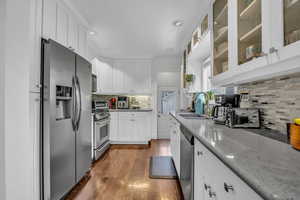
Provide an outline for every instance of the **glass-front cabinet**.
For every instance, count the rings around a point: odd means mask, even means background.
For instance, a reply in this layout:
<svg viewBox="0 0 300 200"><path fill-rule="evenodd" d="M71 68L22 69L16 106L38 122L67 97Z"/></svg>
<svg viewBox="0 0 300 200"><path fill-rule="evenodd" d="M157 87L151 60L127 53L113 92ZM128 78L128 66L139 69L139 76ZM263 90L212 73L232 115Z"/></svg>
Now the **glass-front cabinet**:
<svg viewBox="0 0 300 200"><path fill-rule="evenodd" d="M214 48L213 77L212 81L214 85L220 86L247 82L247 80L259 80L268 77L274 77L279 74L286 75L292 72L295 73L300 71L300 0L228 0L215 0L213 5L214 39ZM229 61L229 68L225 63Z"/></svg>
<svg viewBox="0 0 300 200"><path fill-rule="evenodd" d="M216 0L214 4L213 5L213 23L214 25L213 30L214 50L213 75L217 75L222 73L228 71L228 4L227 0Z"/></svg>
<svg viewBox="0 0 300 200"><path fill-rule="evenodd" d="M300 1L298 0L284 0L283 4L284 8L284 12L283 10L284 16L284 46L289 45L296 42L300 40Z"/></svg>
<svg viewBox="0 0 300 200"><path fill-rule="evenodd" d="M272 27L271 33L272 39L272 48L269 50L272 55L272 61L275 62L288 59L300 55L300 0L272 0L271 11L270 15Z"/></svg>
<svg viewBox="0 0 300 200"><path fill-rule="evenodd" d="M238 63L243 64L254 59L262 56L262 10L261 5L262 7L261 0L239 0L238 3L238 59Z"/></svg>

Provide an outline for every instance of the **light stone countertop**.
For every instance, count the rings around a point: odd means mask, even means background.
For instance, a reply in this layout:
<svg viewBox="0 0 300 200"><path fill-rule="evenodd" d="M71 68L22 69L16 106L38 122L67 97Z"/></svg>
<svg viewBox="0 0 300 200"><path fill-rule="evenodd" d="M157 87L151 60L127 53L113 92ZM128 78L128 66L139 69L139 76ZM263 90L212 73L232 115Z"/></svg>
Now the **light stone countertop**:
<svg viewBox="0 0 300 200"><path fill-rule="evenodd" d="M108 111L113 112L151 112L154 110L152 109L111 109Z"/></svg>
<svg viewBox="0 0 300 200"><path fill-rule="evenodd" d="M290 145L259 135L250 132L242 129L231 129L221 125L217 125L211 120L204 119L200 120L190 119L185 119L178 114L171 114L177 121L189 131L204 145L254 190L266 200L300 200L300 152L293 149ZM229 159L227 156L231 155Z"/></svg>

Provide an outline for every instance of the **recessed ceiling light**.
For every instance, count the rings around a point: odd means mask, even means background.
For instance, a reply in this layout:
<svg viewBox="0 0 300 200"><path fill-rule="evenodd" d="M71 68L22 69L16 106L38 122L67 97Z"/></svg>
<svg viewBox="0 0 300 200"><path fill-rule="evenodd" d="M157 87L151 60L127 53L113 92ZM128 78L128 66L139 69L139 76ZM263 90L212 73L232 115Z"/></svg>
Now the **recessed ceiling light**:
<svg viewBox="0 0 300 200"><path fill-rule="evenodd" d="M94 35L97 34L93 31L90 31L89 33L90 35Z"/></svg>
<svg viewBox="0 0 300 200"><path fill-rule="evenodd" d="M183 22L179 20L175 20L177 21L174 21L173 25L177 27L181 27L183 24Z"/></svg>

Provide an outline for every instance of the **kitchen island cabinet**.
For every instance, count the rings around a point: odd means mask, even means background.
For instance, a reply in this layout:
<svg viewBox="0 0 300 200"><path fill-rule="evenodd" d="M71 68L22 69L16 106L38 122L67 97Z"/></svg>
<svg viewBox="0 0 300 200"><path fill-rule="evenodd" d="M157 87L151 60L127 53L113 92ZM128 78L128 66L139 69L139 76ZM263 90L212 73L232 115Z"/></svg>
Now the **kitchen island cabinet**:
<svg viewBox="0 0 300 200"><path fill-rule="evenodd" d="M300 177L299 170L300 166L299 162L300 158L300 154L288 144L260 135L248 131L243 129L232 129L222 125L217 125L211 120L206 119L198 120L185 119L178 114L172 115L177 122L193 135L195 139L195 197L205 196L203 199L232 200L230 199L238 200L242 199L251 200L278 200L297 199L300 195Z"/></svg>
<svg viewBox="0 0 300 200"><path fill-rule="evenodd" d="M195 140L195 153L194 151L195 159L194 165L195 173L194 187L195 187L194 193L195 199L211 199L209 198L220 200L241 200L239 199L248 200L264 200L260 196L243 181L235 174L214 155L203 145L198 141L200 140Z"/></svg>

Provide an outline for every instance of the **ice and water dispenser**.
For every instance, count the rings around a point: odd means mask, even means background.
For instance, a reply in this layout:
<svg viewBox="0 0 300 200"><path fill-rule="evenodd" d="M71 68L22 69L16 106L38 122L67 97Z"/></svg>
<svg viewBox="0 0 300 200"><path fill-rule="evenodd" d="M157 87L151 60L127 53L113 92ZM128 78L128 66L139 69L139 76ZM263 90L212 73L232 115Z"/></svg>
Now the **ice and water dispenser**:
<svg viewBox="0 0 300 200"><path fill-rule="evenodd" d="M72 87L62 86L57 85L56 88L56 120L60 120L69 119L71 118L72 102Z"/></svg>

